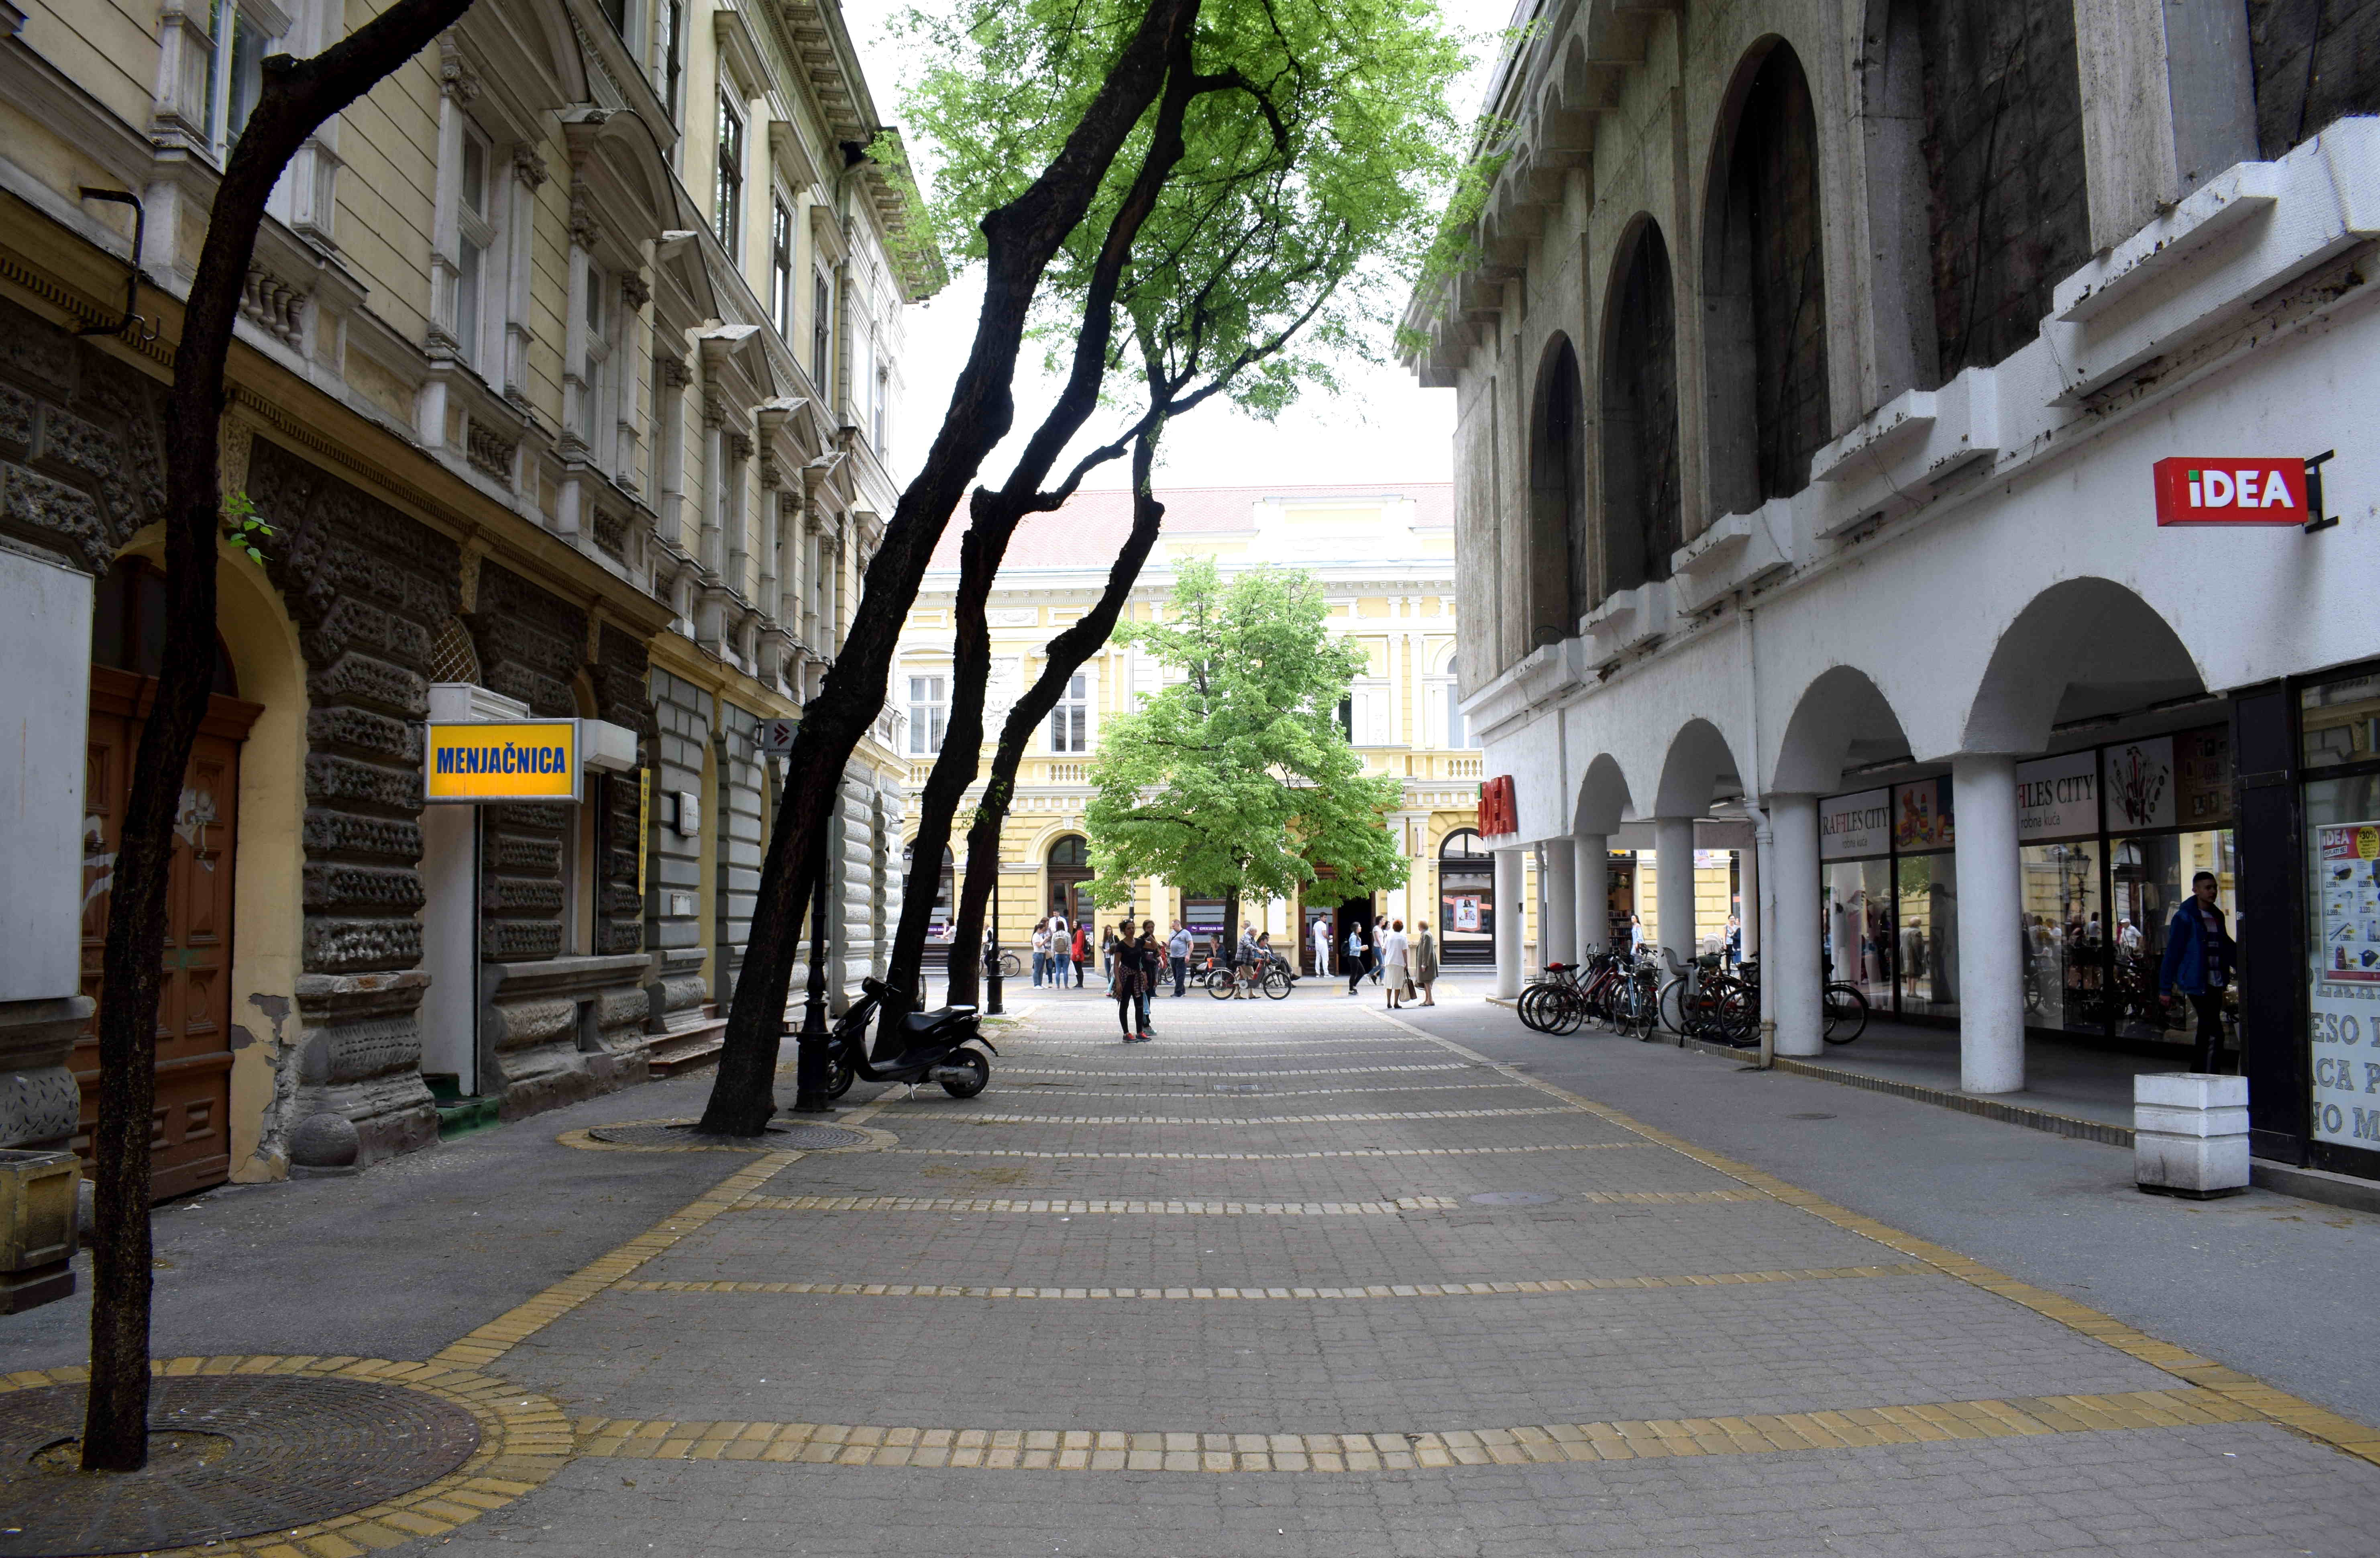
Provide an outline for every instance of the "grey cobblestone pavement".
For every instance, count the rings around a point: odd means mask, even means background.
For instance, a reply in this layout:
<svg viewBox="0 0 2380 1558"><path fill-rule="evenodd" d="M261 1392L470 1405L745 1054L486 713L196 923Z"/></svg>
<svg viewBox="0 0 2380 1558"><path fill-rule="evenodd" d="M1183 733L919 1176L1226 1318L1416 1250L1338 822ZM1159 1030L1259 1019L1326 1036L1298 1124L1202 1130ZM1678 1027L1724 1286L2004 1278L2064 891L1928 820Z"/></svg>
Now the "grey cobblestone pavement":
<svg viewBox="0 0 2380 1558"><path fill-rule="evenodd" d="M553 1137L601 1122L690 1115L708 1079L625 1093L497 1133L469 1182L438 1178L449 1226L504 1199L503 1165L555 1200L575 1170L604 1197L603 1241L539 1234L522 1272L478 1250L465 1293L367 1343L373 1315L403 1312L405 1286L320 1272L310 1334L344 1350L465 1366L558 1404L575 1452L541 1487L402 1529L426 1533L397 1550L577 1554L1116 1554L1140 1558L1597 1554L2380 1554L2380 1432L2263 1385L2206 1340L2103 1317L2087 1288L2003 1277L1937 1226L1905 1233L1845 1170L1823 1187L1697 1133L1692 1090L1738 1085L1729 1064L1633 1045L1517 1054L1500 1049L1510 1014L1465 1001L1393 1026L1365 1000L1305 989L1284 1004L1162 1003L1159 1042L1124 1048L1097 992L1032 1002L980 1100L856 1094L844 1118L892 1137L875 1149L805 1155L574 1150ZM288 1298L209 1318L169 1297L163 1324L195 1351L249 1343L293 1319ZM312 1220L225 1227L273 1272L301 1265L287 1245L364 1197L360 1180L331 1188ZM51 1323L0 1334L28 1367L72 1360L70 1333ZM1624 1100L1552 1061L1591 1055L1614 1068ZM391 1205L388 1226L419 1241L434 1225Z"/></svg>

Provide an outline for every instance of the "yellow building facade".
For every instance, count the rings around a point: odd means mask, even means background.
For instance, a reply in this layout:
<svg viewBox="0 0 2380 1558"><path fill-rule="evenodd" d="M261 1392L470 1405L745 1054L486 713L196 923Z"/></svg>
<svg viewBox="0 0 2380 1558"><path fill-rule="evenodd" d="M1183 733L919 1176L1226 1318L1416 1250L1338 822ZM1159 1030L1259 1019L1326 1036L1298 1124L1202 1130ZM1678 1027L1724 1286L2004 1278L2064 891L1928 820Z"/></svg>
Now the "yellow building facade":
<svg viewBox="0 0 2380 1558"><path fill-rule="evenodd" d="M1224 571L1289 566L1311 572L1327 592L1330 631L1366 656L1341 717L1368 772L1402 780L1402 804L1383 819L1409 858L1409 882L1354 912L1439 922L1441 876L1468 894L1466 840L1475 836L1480 761L1456 706L1451 488L1424 484L1272 489L1209 488L1167 490L1164 532L1123 615L1131 621L1161 620L1181 560L1211 556ZM1091 793L1087 774L1106 722L1156 691L1162 672L1148 654L1111 644L1088 660L1027 752L1004 834L997 899L1002 944L1019 947L1038 921L1056 912L1102 927L1127 916L1220 930L1222 904L1188 898L1161 880L1136 882L1130 907L1092 911L1086 895L1084 810ZM1127 493L1081 493L1062 510L1028 520L1014 541L990 603L995 663L986 722L992 730L1038 671L1045 642L1095 604L1130 520ZM931 766L949 704L955 539L939 554L905 628L892 695L905 705L913 794ZM1246 914L1281 946L1308 942L1306 909L1297 901L1247 906ZM938 902L954 906L955 872L946 872ZM1318 907L1338 937L1345 918Z"/></svg>

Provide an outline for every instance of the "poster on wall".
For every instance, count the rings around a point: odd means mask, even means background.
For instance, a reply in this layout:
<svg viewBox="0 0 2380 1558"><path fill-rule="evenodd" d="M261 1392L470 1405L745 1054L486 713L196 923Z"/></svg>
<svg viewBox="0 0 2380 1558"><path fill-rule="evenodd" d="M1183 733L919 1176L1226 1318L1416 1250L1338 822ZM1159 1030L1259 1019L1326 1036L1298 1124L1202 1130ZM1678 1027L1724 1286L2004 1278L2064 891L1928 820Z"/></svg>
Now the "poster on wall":
<svg viewBox="0 0 2380 1558"><path fill-rule="evenodd" d="M2115 832L2170 827L2175 822L2177 792L2173 737L2161 736L2110 745L2102 751L2102 786L2108 829Z"/></svg>
<svg viewBox="0 0 2380 1558"><path fill-rule="evenodd" d="M1903 853L1950 848L1955 841L1951 780L1947 775L1894 787L1893 831L1895 847Z"/></svg>
<svg viewBox="0 0 2380 1558"><path fill-rule="evenodd" d="M1820 858L1828 860L1886 855L1889 848L1892 813L1889 790L1880 789L1823 799L1818 806Z"/></svg>
<svg viewBox="0 0 2380 1558"><path fill-rule="evenodd" d="M1481 903L1477 896L1461 895L1447 898L1452 929L1460 932L1474 933L1481 931Z"/></svg>
<svg viewBox="0 0 2380 1558"><path fill-rule="evenodd" d="M2363 1059L2365 1043L2380 1045L2380 821L2317 826L2313 840L2321 938L2309 1004L2313 1134L2318 1140L2380 1151L2380 1096L2365 1091L2372 1063Z"/></svg>
<svg viewBox="0 0 2380 1558"><path fill-rule="evenodd" d="M2228 726L2217 725L2178 734L2172 737L2175 786L2175 822L2188 830L2228 827L2232 822L2232 774Z"/></svg>
<svg viewBox="0 0 2380 1558"><path fill-rule="evenodd" d="M2098 782L2099 765L2095 752L2085 750L2019 765L2016 770L2018 838L2020 846L2095 835L2099 828Z"/></svg>

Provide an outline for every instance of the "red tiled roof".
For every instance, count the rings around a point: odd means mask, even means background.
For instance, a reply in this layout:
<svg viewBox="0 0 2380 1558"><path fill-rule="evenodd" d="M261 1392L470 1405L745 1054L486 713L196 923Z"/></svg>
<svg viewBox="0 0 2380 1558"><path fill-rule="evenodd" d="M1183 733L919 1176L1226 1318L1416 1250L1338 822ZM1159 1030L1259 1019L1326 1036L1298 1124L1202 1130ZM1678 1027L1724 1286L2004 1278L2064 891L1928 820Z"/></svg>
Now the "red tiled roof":
<svg viewBox="0 0 2380 1558"><path fill-rule="evenodd" d="M1254 529L1254 505L1267 499L1282 499L1305 505L1341 497L1360 505L1395 496L1413 500L1417 507L1414 523L1425 527L1452 524L1452 483L1407 482L1373 485L1246 486L1159 489L1166 508L1160 536L1176 540L1202 532L1238 532ZM1012 538L1003 560L1003 569L1102 566L1115 558L1131 527L1131 493L1124 489L1080 491L1057 511L1027 517ZM956 570L966 513L964 504L943 534L929 566L934 570Z"/></svg>

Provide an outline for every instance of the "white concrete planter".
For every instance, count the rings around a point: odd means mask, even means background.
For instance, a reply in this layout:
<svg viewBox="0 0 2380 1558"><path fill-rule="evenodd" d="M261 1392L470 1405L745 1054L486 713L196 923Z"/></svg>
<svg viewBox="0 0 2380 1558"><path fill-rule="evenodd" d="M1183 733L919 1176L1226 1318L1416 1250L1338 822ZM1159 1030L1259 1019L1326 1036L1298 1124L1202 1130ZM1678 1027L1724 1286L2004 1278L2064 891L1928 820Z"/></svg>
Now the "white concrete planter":
<svg viewBox="0 0 2380 1558"><path fill-rule="evenodd" d="M2135 1079L2136 1180L2142 1190L2205 1199L2239 1192L2250 1187L2248 1085L2245 1077L2194 1073L2139 1074Z"/></svg>

